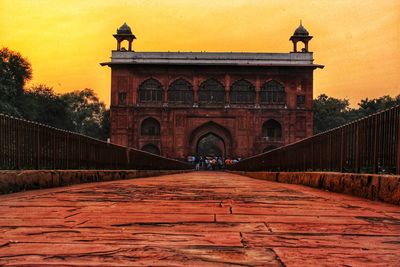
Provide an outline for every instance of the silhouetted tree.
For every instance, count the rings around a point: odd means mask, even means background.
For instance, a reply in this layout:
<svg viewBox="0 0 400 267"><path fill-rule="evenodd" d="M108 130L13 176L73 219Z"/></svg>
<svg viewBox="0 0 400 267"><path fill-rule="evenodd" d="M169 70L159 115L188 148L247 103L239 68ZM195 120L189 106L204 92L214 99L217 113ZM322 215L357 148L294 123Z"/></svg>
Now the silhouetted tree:
<svg viewBox="0 0 400 267"><path fill-rule="evenodd" d="M45 85L38 85L32 87L25 91L24 95L19 99L21 99L20 103L19 108L21 114L25 119L34 121L55 127L67 130L73 130L73 125L72 120L69 113L69 107L67 103L60 98L60 96L55 93L52 88Z"/></svg>
<svg viewBox="0 0 400 267"><path fill-rule="evenodd" d="M20 116L18 109L18 98L23 95L24 86L26 82L30 80L32 76L32 71L30 63L17 52L12 51L7 48L2 48L0 51L0 112L1 112L16 116Z"/></svg>
<svg viewBox="0 0 400 267"><path fill-rule="evenodd" d="M83 134L92 136L98 138L104 138L105 134L101 131L103 131L103 117L105 113L106 109L104 103L99 100L97 96L92 89L87 89L87 88L81 91L75 91L61 95L60 99L66 103L68 107L69 117L72 121L73 127L73 131Z"/></svg>
<svg viewBox="0 0 400 267"><path fill-rule="evenodd" d="M314 101L314 134L316 134L333 128L345 124L348 120L346 114L350 109L349 106L349 101L346 99L339 99L330 97L324 94L319 95Z"/></svg>
<svg viewBox="0 0 400 267"><path fill-rule="evenodd" d="M386 95L376 99L369 100L368 98L361 100L362 101L358 104L359 108L358 110L359 116L360 117L364 117L378 112L392 107L396 105L400 105L400 95L397 96L393 98L389 96Z"/></svg>
<svg viewBox="0 0 400 267"><path fill-rule="evenodd" d="M30 80L32 76L32 71L30 63L17 52L12 51L7 48L2 48L0 51L0 113L16 116L55 127L80 133L105 140L109 137L109 110L106 109L104 103L99 100L93 90L89 89L67 93L62 95L56 94L52 88L45 85L38 85L25 89L26 82Z"/></svg>
<svg viewBox="0 0 400 267"><path fill-rule="evenodd" d="M314 134L319 133L364 117L400 104L400 94L396 97L385 96L375 99L368 100L368 98L361 100L358 104L359 108L355 109L349 107L349 101L346 99L337 99L323 94L314 99Z"/></svg>

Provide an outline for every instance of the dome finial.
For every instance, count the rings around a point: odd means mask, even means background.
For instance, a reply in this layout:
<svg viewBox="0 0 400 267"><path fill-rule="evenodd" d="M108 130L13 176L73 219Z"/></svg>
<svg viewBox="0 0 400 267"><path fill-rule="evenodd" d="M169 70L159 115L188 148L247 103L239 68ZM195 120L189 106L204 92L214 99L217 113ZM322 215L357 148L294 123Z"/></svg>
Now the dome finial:
<svg viewBox="0 0 400 267"><path fill-rule="evenodd" d="M308 52L308 42L313 38L302 24L302 19L300 19L300 24L296 29L290 39L293 43L294 48L293 51L293 52L297 53L297 42L301 42L304 43L305 46L302 50L301 48L301 52Z"/></svg>
<svg viewBox="0 0 400 267"><path fill-rule="evenodd" d="M118 28L116 34L112 35L117 39L117 51L132 51L132 43L134 39L136 39L135 35L133 34L131 29L127 23L125 22L124 21L123 25ZM121 42L127 40L128 42L128 49L121 47Z"/></svg>
<svg viewBox="0 0 400 267"><path fill-rule="evenodd" d="M296 30L295 31L293 35L298 36L308 36L309 34L307 30L306 30L302 24L302 20L300 20L300 24Z"/></svg>
<svg viewBox="0 0 400 267"><path fill-rule="evenodd" d="M129 26L125 21L122 26L117 29L117 34L132 34L131 28Z"/></svg>

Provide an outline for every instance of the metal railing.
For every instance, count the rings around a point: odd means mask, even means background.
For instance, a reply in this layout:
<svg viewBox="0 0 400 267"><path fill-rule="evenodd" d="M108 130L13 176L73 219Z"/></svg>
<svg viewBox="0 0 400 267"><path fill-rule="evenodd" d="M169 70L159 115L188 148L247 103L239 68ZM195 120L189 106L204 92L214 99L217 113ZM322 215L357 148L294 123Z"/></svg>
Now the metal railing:
<svg viewBox="0 0 400 267"><path fill-rule="evenodd" d="M120 169L124 170L128 169L143 170L176 170L193 169L192 165L187 163L163 157L138 150L117 145L98 140L87 136L20 119L0 114L0 169L7 170L30 169Z"/></svg>
<svg viewBox="0 0 400 267"><path fill-rule="evenodd" d="M400 174L400 105L358 120L297 142L275 149L271 151L248 158L230 167L231 170L242 171L332 171L352 173L392 173Z"/></svg>

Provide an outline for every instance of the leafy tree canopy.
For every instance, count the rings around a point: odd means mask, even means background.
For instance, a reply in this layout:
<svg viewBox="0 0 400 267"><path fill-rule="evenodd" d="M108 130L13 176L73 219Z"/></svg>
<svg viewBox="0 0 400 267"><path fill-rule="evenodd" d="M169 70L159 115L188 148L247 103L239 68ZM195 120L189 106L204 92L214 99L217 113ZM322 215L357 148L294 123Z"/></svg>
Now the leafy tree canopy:
<svg viewBox="0 0 400 267"><path fill-rule="evenodd" d="M35 121L43 124L50 125L54 127L68 130L72 130L72 121L69 115L69 109L68 104L61 99L59 95L55 94L52 88L45 85L36 85L38 86L33 86L27 90L25 92L20 102L20 110L21 114L25 119Z"/></svg>
<svg viewBox="0 0 400 267"><path fill-rule="evenodd" d="M105 114L106 110L104 103L100 101L95 92L91 89L87 88L81 91L75 91L61 95L60 99L67 104L68 108L68 117L72 120L73 128L72 130L86 135L90 135L98 137L102 135L103 118Z"/></svg>
<svg viewBox="0 0 400 267"><path fill-rule="evenodd" d="M369 100L368 98L361 100L358 104L358 108L350 108L348 99L341 99L330 97L324 94L323 94L314 99L314 134L316 134L345 124L357 119L367 116L400 104L400 95L393 98L389 96L383 96L379 98Z"/></svg>
<svg viewBox="0 0 400 267"><path fill-rule="evenodd" d="M6 113L15 116L20 116L19 111L17 107L17 98L23 94L23 90L25 83L31 79L32 75L32 71L30 63L17 52L12 51L7 48L1 48L0 51L0 112Z"/></svg>
<svg viewBox="0 0 400 267"><path fill-rule="evenodd" d="M6 114L27 119L55 127L80 133L105 140L109 137L109 113L104 104L91 89L78 90L73 92L60 95L55 93L53 88L43 85L36 85L29 88L25 87L26 82L32 78L32 71L30 63L18 53L10 50L7 48L0 49L0 113Z"/></svg>

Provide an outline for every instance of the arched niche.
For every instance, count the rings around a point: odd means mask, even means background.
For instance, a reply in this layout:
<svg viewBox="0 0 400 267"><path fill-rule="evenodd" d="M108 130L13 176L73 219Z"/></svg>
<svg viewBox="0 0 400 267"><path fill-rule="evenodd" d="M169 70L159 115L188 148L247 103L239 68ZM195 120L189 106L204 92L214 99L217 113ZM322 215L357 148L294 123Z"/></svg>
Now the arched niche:
<svg viewBox="0 0 400 267"><path fill-rule="evenodd" d="M160 123L155 119L151 117L142 121L141 125L140 130L142 136L159 136L160 134Z"/></svg>

